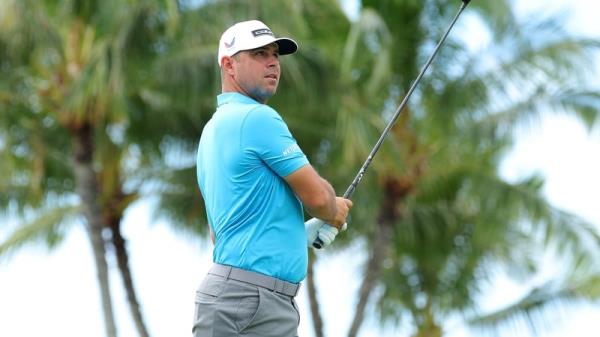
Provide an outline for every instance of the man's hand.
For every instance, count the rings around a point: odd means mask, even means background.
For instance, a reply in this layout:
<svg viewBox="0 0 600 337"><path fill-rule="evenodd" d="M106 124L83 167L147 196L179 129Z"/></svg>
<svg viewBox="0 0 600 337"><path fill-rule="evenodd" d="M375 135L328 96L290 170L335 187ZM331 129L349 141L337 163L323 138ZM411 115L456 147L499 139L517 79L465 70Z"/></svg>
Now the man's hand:
<svg viewBox="0 0 600 337"><path fill-rule="evenodd" d="M351 200L341 197L335 197L336 205L336 213L334 217L330 220L326 219L328 225L332 226L340 230L345 230L341 228L347 225L347 217L350 209L353 205L353 202Z"/></svg>
<svg viewBox="0 0 600 337"><path fill-rule="evenodd" d="M317 218L313 218L305 222L305 227L307 235L307 247L313 247L313 243L318 236L323 243L322 248L326 247L332 243L339 232L339 231L336 227L332 226ZM341 227L342 231L346 230L348 224L344 223Z"/></svg>
<svg viewBox="0 0 600 337"><path fill-rule="evenodd" d="M319 230L318 232L318 236L321 240L323 243L321 248L324 248L330 245L335 239L335 238L339 232L340 231L343 231L347 229L347 223L344 223L341 228L340 230L339 230L335 227L328 224L324 224Z"/></svg>
<svg viewBox="0 0 600 337"><path fill-rule="evenodd" d="M307 245L308 247L312 247L312 243L314 242L317 237L319 233L319 230L325 223L321 220L317 218L311 218L311 219L305 222L305 229L307 237Z"/></svg>

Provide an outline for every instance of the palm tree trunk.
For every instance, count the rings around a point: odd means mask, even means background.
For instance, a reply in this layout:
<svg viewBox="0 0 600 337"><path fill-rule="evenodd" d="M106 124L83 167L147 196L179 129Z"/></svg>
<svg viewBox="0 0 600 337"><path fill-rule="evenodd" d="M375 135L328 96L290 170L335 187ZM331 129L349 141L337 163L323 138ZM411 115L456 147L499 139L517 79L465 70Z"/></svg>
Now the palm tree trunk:
<svg viewBox="0 0 600 337"><path fill-rule="evenodd" d="M382 263L391 241L391 226L379 222L374 241L371 246L372 250L366 265L366 271L359 292L359 299L349 332L348 333L348 337L356 337L365 317L365 310L372 292L375 286L381 270Z"/></svg>
<svg viewBox="0 0 600 337"><path fill-rule="evenodd" d="M428 299L427 305L423 312L419 315L421 319L417 321L417 330L413 336L414 337L442 337L442 330L439 324L435 323L435 317L431 310L431 301L432 300Z"/></svg>
<svg viewBox="0 0 600 337"><path fill-rule="evenodd" d="M119 269L127 296L129 307L139 335L141 337L149 337L149 334L144 322L135 290L133 284L132 275L129 268L128 253L126 247L126 241L121 234L120 229L120 219L115 219L111 221L110 225L112 233L112 242L114 246Z"/></svg>
<svg viewBox="0 0 600 337"><path fill-rule="evenodd" d="M104 317L104 321L107 337L116 337L117 333L113 314L111 296L108 273L108 266L105 258L106 254L105 243L102 235L103 225L102 218L97 198L97 183L96 176L93 166L93 132L92 128L88 123L74 131L74 142L73 146L74 166L76 185L76 190L82 202L84 215L87 221L87 228L93 251L96 266Z"/></svg>
<svg viewBox="0 0 600 337"><path fill-rule="evenodd" d="M417 332L412 336L415 337L442 337L442 330L439 326L435 325L430 325L432 326L425 326L417 327Z"/></svg>
<svg viewBox="0 0 600 337"><path fill-rule="evenodd" d="M401 217L399 206L401 202L408 194L412 189L414 185L411 179L406 177L395 178L391 177L386 179L384 186L384 201L380 210L374 239L370 246L371 250L367 264L364 278L359 291L359 299L356 309L355 315L347 337L356 337L360 327L364 321L365 311L370 296L375 286L380 274L383 261L387 253L392 242L393 232L393 226Z"/></svg>
<svg viewBox="0 0 600 337"><path fill-rule="evenodd" d="M322 318L320 314L319 305L316 287L314 279L314 263L316 259L316 256L312 250L313 249L309 249L309 255L307 277L307 281L306 281L309 300L315 337L324 337L323 328L323 322Z"/></svg>

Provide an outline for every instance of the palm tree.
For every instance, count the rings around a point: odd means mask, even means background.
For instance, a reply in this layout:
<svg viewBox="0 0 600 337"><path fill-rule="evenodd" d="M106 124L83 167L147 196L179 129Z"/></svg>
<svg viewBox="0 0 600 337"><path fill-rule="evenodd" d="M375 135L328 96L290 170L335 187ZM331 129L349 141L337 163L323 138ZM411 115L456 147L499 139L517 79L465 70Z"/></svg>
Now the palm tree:
<svg viewBox="0 0 600 337"><path fill-rule="evenodd" d="M116 336L108 286L103 233L109 234L129 295L134 293L119 222L126 207L146 194L158 192L161 214L173 219L176 225L205 234L204 213L195 182L193 155L200 130L214 109L214 97L219 91L218 69L214 57L219 34L232 22L249 18L263 18L279 35L289 34L301 41L300 54L284 60L284 75L280 90L271 103L279 109L313 163L340 191L351 179L397 104L457 6L447 1L364 0L361 18L351 26L335 1L236 1L206 2L193 9L167 1L94 2L74 1L56 2L7 1L0 3L0 107L9 113L0 114L0 166L11 174L0 177L0 206L18 212L27 220L0 249L0 253L37 237L56 245L80 211L84 213L97 260L108 336ZM541 180L534 176L515 183L503 182L497 171L499 161L512 142L512 128L550 108L563 107L593 124L598 101L596 93L583 92L575 79L586 48L596 43L570 37L550 22L535 26L516 23L507 1L471 3L472 13L485 17L495 48L472 54L454 33L391 134L356 194L352 230L338 237L335 247L354 240L363 240L370 253L350 335L357 335L375 287L380 287L383 295L375 299L382 319L412 318L418 336L441 336L441 319L454 312L470 313L483 275L489 275L489 266L517 264L527 271L530 260L521 261L525 247L531 248L531 228L548 243L559 241L560 252L578 262L569 287L557 279L551 287L536 288L522 302L503 311L469 319L478 324L495 324L517 313L528 313L554 300L597 297L595 261L583 242L598 242L597 234L577 218L555 209L540 197ZM323 336L316 292L311 269L308 281L316 335ZM141 317L135 297L129 297L133 315Z"/></svg>
<svg viewBox="0 0 600 337"><path fill-rule="evenodd" d="M0 22L0 52L2 56L1 104L4 110L0 132L0 153L9 173L1 178L2 208L22 214L24 222L7 241L0 246L0 253L12 250L33 239L42 238L55 245L64 234L76 214L83 213L96 262L107 336L116 336L108 278L108 268L105 258L109 234L126 290L131 312L140 336L149 336L143 321L129 268L125 241L120 232L120 225L124 210L139 197L145 171L135 169L160 153L160 142L173 130L160 123L146 125L155 127L146 139L134 143L146 129L129 126L155 116L157 101L165 100L153 89L159 86L150 69L166 54L165 50L177 32L178 8L174 1L72 1L59 2L3 1ZM186 123L172 114L170 121L172 125L182 125Z"/></svg>
<svg viewBox="0 0 600 337"><path fill-rule="evenodd" d="M526 224L543 233L544 242L565 242L560 252L589 262L598 246L583 245L588 239L598 243L598 234L575 217L555 209L540 197L541 180L534 176L510 185L499 177L498 168L502 155L511 144L513 127L551 108L565 108L591 122L599 103L598 96L584 91L573 80L573 76L582 75L579 64L586 59L586 50L597 42L571 37L560 30L554 21L520 23L515 21L507 2L482 3L473 2L473 9L485 18L494 41L492 45L505 47L499 56L496 47L485 53L469 54L456 31L440 54L428 76L395 127L386 147L380 152L371 173L371 177L356 195L356 205L365 205L354 214L355 225L347 237L365 237L369 253L354 319L348 335L356 336L364 318L366 307L375 286L382 287L382 295L376 300L382 319L397 319L407 313L416 327L415 336L442 336L441 321L448 314L471 309L480 279L494 263L514 263L533 242ZM342 71L354 84L354 92L341 100L350 103L339 112L338 123L340 132L333 144L344 144L344 140L354 137L354 146L333 147L331 153L337 156L332 167L340 168L351 163L358 168L374 142L390 110L406 91L411 80L454 13L457 4L444 1L365 1L362 13L349 36ZM597 268L579 275L582 288L532 292L537 301L525 300L527 313L560 296L594 299L598 294L588 290L598 273ZM569 90L557 92L556 88L571 86ZM510 314L490 316L497 320Z"/></svg>

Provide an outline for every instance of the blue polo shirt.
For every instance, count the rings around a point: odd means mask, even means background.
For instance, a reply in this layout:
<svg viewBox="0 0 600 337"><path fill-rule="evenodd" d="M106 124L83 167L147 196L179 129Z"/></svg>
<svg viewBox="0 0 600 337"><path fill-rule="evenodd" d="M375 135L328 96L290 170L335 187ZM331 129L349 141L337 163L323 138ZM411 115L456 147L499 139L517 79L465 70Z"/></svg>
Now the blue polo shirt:
<svg viewBox="0 0 600 337"><path fill-rule="evenodd" d="M205 203L208 220L215 235L213 262L254 271L296 283L305 278L307 267L307 253L302 204L282 177L286 177L309 162L297 144L280 115L273 109L239 93L223 93L217 97L218 108L204 128L200 140L197 158L197 173L198 183Z"/></svg>

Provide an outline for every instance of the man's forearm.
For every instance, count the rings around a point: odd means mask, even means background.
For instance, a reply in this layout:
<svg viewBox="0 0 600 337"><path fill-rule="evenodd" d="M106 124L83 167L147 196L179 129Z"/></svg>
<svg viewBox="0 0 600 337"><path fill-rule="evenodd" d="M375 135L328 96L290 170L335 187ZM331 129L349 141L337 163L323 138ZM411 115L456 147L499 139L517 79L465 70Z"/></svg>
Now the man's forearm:
<svg viewBox="0 0 600 337"><path fill-rule="evenodd" d="M320 198L322 202L312 206L305 205L306 211L312 216L324 220L325 222L329 222L333 220L337 212L336 197L335 192L332 186L324 179L320 177L323 188L322 192L323 196Z"/></svg>

